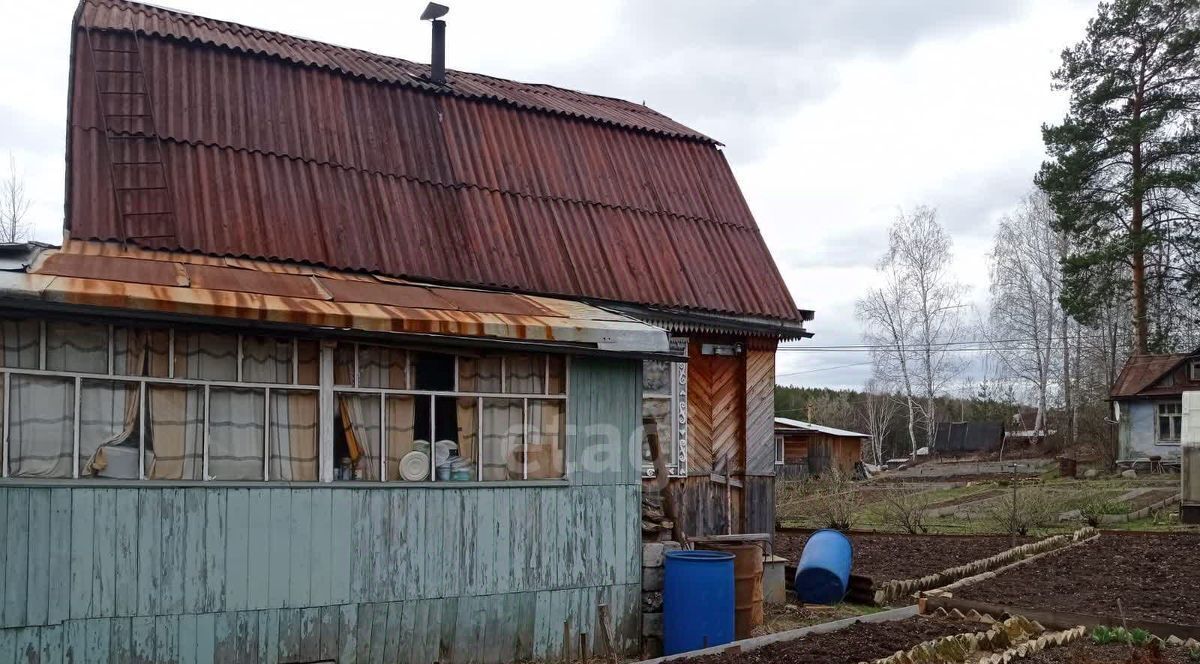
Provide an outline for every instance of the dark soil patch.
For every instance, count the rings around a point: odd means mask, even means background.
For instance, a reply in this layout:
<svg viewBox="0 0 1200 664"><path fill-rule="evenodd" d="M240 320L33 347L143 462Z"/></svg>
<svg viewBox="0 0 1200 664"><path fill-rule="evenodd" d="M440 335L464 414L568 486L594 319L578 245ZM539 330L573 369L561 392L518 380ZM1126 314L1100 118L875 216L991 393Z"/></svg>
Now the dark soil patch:
<svg viewBox="0 0 1200 664"><path fill-rule="evenodd" d="M926 617L914 617L899 621L876 623L858 623L833 632L812 635L791 641L774 644L748 652L711 655L685 660L691 664L722 664L726 663L751 664L854 664L888 656L899 650L905 650L925 641L960 633L979 631L977 624Z"/></svg>
<svg viewBox="0 0 1200 664"><path fill-rule="evenodd" d="M852 573L870 578L876 584L891 580L916 578L990 556L1010 548L1011 544L1009 536L945 536L890 534L850 534L853 547ZM776 533L774 551L794 564L798 561L808 537L808 534ZM1033 538L1017 538L1017 544L1029 542Z"/></svg>
<svg viewBox="0 0 1200 664"><path fill-rule="evenodd" d="M1146 647L1140 648L1132 648L1127 645L1096 645L1088 639L1072 642L1067 646L1050 648L1021 660L1025 664L1194 664L1195 660L1190 659L1187 650L1181 647L1171 647L1160 649Z"/></svg>
<svg viewBox="0 0 1200 664"><path fill-rule="evenodd" d="M959 589L959 597L1021 608L1068 611L1116 618L1121 614L1116 601L1120 599L1126 618L1194 625L1200 622L1200 533L1129 534L1104 533L1099 540L1057 555L1047 556L978 584Z"/></svg>

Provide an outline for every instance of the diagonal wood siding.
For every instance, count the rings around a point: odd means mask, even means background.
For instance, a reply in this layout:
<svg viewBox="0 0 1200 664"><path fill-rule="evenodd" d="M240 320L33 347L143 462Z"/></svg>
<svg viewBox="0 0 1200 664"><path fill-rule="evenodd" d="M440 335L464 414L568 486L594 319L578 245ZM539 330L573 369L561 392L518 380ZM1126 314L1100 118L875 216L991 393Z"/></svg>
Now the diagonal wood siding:
<svg viewBox="0 0 1200 664"><path fill-rule="evenodd" d="M699 344L693 341L690 345L689 352L688 379L688 474L694 476L707 475L712 472L714 459L713 454L713 385L709 358L701 354Z"/></svg>
<svg viewBox="0 0 1200 664"><path fill-rule="evenodd" d="M728 456L731 472L738 473L745 469L744 420L744 401L745 397L741 357L709 356L708 366L712 380L712 401L711 408L712 430L712 451L714 468L724 468L724 459Z"/></svg>
<svg viewBox="0 0 1200 664"><path fill-rule="evenodd" d="M774 420L775 354L773 350L748 350L745 357L746 474L753 476L773 476L775 467Z"/></svg>

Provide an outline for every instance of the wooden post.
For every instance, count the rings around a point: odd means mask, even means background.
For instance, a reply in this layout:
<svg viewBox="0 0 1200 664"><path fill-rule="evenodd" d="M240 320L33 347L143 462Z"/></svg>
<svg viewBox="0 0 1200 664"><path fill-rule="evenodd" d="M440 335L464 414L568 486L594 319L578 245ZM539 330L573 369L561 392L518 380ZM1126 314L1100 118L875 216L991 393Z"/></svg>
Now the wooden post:
<svg viewBox="0 0 1200 664"><path fill-rule="evenodd" d="M600 636L608 658L615 664L618 660L617 654L614 645L609 623L610 619L609 614L608 605L601 602L598 606L598 613L600 632Z"/></svg>
<svg viewBox="0 0 1200 664"><path fill-rule="evenodd" d="M643 417L643 426L655 469L655 485L660 494L664 515L673 522L672 535L682 548L686 548L687 538L677 512L674 500L674 496L670 486L670 478L665 459L662 454L660 441L658 435L657 423L653 417Z"/></svg>
<svg viewBox="0 0 1200 664"><path fill-rule="evenodd" d="M563 625L563 647L562 658L563 664L570 664L571 660L571 636L570 621L568 618Z"/></svg>
<svg viewBox="0 0 1200 664"><path fill-rule="evenodd" d="M588 653L588 640L586 631L579 634L579 660L580 664L586 664L589 658Z"/></svg>

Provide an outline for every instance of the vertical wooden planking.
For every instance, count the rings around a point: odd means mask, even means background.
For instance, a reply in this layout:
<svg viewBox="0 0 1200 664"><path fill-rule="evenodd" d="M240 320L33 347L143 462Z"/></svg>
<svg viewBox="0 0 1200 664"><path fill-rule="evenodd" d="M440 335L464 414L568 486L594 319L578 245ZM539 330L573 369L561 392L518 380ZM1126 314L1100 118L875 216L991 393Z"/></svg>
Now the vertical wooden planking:
<svg viewBox="0 0 1200 664"><path fill-rule="evenodd" d="M386 563L393 572L390 576L385 591L387 601L400 601L407 597L407 575L416 573L411 566L414 558L414 548L419 553L421 549L416 544L422 540L421 535L410 533L407 529L408 496L410 492L405 490L390 490L387 502L390 513L390 528L388 536L376 536L374 540L386 548L387 556Z"/></svg>
<svg viewBox="0 0 1200 664"><path fill-rule="evenodd" d="M205 579L202 602L203 610L210 612L225 610L226 581L225 576L226 530L226 489L210 489L205 492L204 543L203 542Z"/></svg>
<svg viewBox="0 0 1200 664"><path fill-rule="evenodd" d="M152 615L158 612L159 602L159 591L161 560L162 491L158 489L139 489L138 494L139 499L137 540L138 556L138 564L135 584L136 590L136 613L143 616Z"/></svg>
<svg viewBox="0 0 1200 664"><path fill-rule="evenodd" d="M389 603L375 603L372 615L370 634L370 657L369 661L373 664L388 664L385 656L386 630L389 608Z"/></svg>
<svg viewBox="0 0 1200 664"><path fill-rule="evenodd" d="M0 628L0 661L15 661L16 657L16 629Z"/></svg>
<svg viewBox="0 0 1200 664"><path fill-rule="evenodd" d="M139 490L131 488L115 490L115 539L114 546L115 556L114 583L114 616L132 616L137 614L138 605L139 559L138 532L141 515L139 508Z"/></svg>
<svg viewBox="0 0 1200 664"><path fill-rule="evenodd" d="M116 662L131 662L133 649L132 645L132 619L128 617L118 617L108 620L110 632L109 661Z"/></svg>
<svg viewBox="0 0 1200 664"><path fill-rule="evenodd" d="M510 661L528 661L533 658L534 646L533 637L536 627L536 611L537 593L531 592L525 592L514 596L516 604L514 609L516 613L510 615L508 620L500 624L511 627L513 619L517 621L515 634L513 634L513 652Z"/></svg>
<svg viewBox="0 0 1200 664"><path fill-rule="evenodd" d="M39 664L43 661L40 649L40 637L41 627L26 627L22 628L2 630L8 632L13 646L11 652L6 652L4 646L0 645L0 661L21 662L31 664ZM1 643L4 637L0 636ZM11 655L11 660L7 658Z"/></svg>
<svg viewBox="0 0 1200 664"><path fill-rule="evenodd" d="M312 508L313 502L312 491L307 489L291 490L291 515L290 592L287 606L300 607L308 606L311 584L310 572L313 546L312 519Z"/></svg>
<svg viewBox="0 0 1200 664"><path fill-rule="evenodd" d="M86 653L83 661L99 664L110 661L110 645L111 639L110 620L106 618L99 618L85 620L85 633Z"/></svg>
<svg viewBox="0 0 1200 664"><path fill-rule="evenodd" d="M223 664L237 664L239 656L239 638L236 612L225 611L215 614L214 645L214 660Z"/></svg>
<svg viewBox="0 0 1200 664"><path fill-rule="evenodd" d="M309 575L310 581L308 604L316 606L331 605L332 549L335 544L331 537L332 533L332 491L327 490L309 491L312 497L310 534L312 555Z"/></svg>
<svg viewBox="0 0 1200 664"><path fill-rule="evenodd" d="M423 566L422 583L420 597L429 598L442 596L443 577L441 564L437 564L437 546L433 543L441 541L444 522L443 514L445 491L435 490L427 493L425 508L426 512L425 527L419 534L419 550L421 554Z"/></svg>
<svg viewBox="0 0 1200 664"><path fill-rule="evenodd" d="M270 538L267 568L269 576L267 606L273 608L288 606L291 591L289 578L291 566L291 490L285 489L273 489L269 490L271 512L269 526Z"/></svg>
<svg viewBox="0 0 1200 664"><path fill-rule="evenodd" d="M71 584L70 619L84 619L92 614L93 566L94 490L88 489L72 489L72 533L70 571Z"/></svg>
<svg viewBox="0 0 1200 664"><path fill-rule="evenodd" d="M550 610L552 592L543 590L535 593L533 641L531 659L538 661L550 660L554 652L553 646L555 634L561 634L561 626L553 623Z"/></svg>
<svg viewBox="0 0 1200 664"><path fill-rule="evenodd" d="M341 614L339 606L326 605L319 608L319 647L314 659L321 660L336 661L340 651L339 644L340 622Z"/></svg>
<svg viewBox="0 0 1200 664"><path fill-rule="evenodd" d="M457 621L459 598L446 598L438 601L439 617L439 631L435 653L435 661L454 661L453 654L458 632L458 625ZM410 640L411 636L404 637Z"/></svg>
<svg viewBox="0 0 1200 664"><path fill-rule="evenodd" d="M184 550L182 559L183 585L183 612L199 614L206 610L205 597L207 578L205 536L207 500L207 490L199 488L183 490L184 511L182 528L184 537ZM174 573L178 574L179 570L175 568Z"/></svg>
<svg viewBox="0 0 1200 664"><path fill-rule="evenodd" d="M199 664L217 664L215 649L216 641L216 614L208 613L196 615L195 630L195 643L196 647L195 662Z"/></svg>
<svg viewBox="0 0 1200 664"><path fill-rule="evenodd" d="M318 654L320 650L321 633L321 608L309 607L299 610L300 631L299 655L302 661L312 661L318 659Z"/></svg>
<svg viewBox="0 0 1200 664"><path fill-rule="evenodd" d="M370 490L346 490L351 508L349 520L351 528L351 538L346 545L352 553L350 560L350 602L360 603L369 602L371 562L363 552L370 552L371 530L369 520ZM415 571L407 568L405 576L411 576Z"/></svg>
<svg viewBox="0 0 1200 664"><path fill-rule="evenodd" d="M178 634L178 642L177 660L181 662L197 662L199 633L198 628L198 616L194 614L185 614L179 616L177 624ZM159 643L160 659L163 648L161 637Z"/></svg>
<svg viewBox="0 0 1200 664"><path fill-rule="evenodd" d="M64 632L63 639L64 661L71 662L85 662L88 650L87 641L87 620L70 620L63 623Z"/></svg>
<svg viewBox="0 0 1200 664"><path fill-rule="evenodd" d="M344 604L351 601L351 580L352 560L355 555L352 519L352 505L350 491L341 489L330 490L332 495L331 514L332 522L330 536L331 543L330 602L334 604ZM401 571L395 576L400 580L404 576Z"/></svg>
<svg viewBox="0 0 1200 664"><path fill-rule="evenodd" d="M401 649L401 632L402 616L405 606L405 602L388 602L387 607L387 613L383 643L383 660L390 663L398 660Z"/></svg>
<svg viewBox="0 0 1200 664"><path fill-rule="evenodd" d="M439 558L445 562L443 566L445 572L442 576L441 583L442 589L441 596L446 597L463 595L465 565L462 557L464 552L462 541L463 491L457 490L442 491L443 497L443 520L438 538L432 541L437 543L437 550L441 552Z"/></svg>
<svg viewBox="0 0 1200 664"><path fill-rule="evenodd" d="M29 520L29 489L13 488L5 491L8 495L6 510L6 522L2 547L5 551L4 556L5 580L4 593L0 600L0 628L21 626L25 624L27 601L27 573L30 525Z"/></svg>
<svg viewBox="0 0 1200 664"><path fill-rule="evenodd" d="M401 602L404 606L401 614L400 631L404 636L401 642L401 651L397 660L397 664L420 663L416 650L416 644L419 636L416 630L418 600L411 601ZM360 657L358 662L363 663L372 661L368 658ZM360 641L359 651L361 654L363 646ZM363 619L360 613L360 625Z"/></svg>
<svg viewBox="0 0 1200 664"><path fill-rule="evenodd" d="M247 567L247 586L246 608L261 609L271 607L269 588L271 573L271 568L276 561L271 557L272 527L271 520L273 491L266 489L253 489L248 491Z"/></svg>
<svg viewBox="0 0 1200 664"><path fill-rule="evenodd" d="M9 495L13 490L11 488L0 486L0 532L8 533L8 527L7 523L8 515L7 504L8 506ZM0 602L4 602L7 592L6 588L7 570L6 557L7 559L7 541L0 544ZM2 605L0 605L0 626L4 625L3 616L4 611Z"/></svg>
<svg viewBox="0 0 1200 664"><path fill-rule="evenodd" d="M51 489L31 489L29 496L29 537L25 625L35 626L47 624L48 613L51 534ZM10 537L6 529L5 537Z"/></svg>
<svg viewBox="0 0 1200 664"><path fill-rule="evenodd" d="M157 661L156 650L155 616L135 616L130 619L130 661L139 663Z"/></svg>
<svg viewBox="0 0 1200 664"><path fill-rule="evenodd" d="M92 554L93 558L92 571L92 602L91 611L88 617L110 617L114 615L115 606L116 554L116 535L115 530L116 510L115 489L98 489L93 492L94 500L94 517Z"/></svg>
<svg viewBox="0 0 1200 664"><path fill-rule="evenodd" d="M368 603L361 603L357 605L355 640L355 662L367 664L371 659L371 636L374 620L374 614L376 610L376 605Z"/></svg>
<svg viewBox="0 0 1200 664"><path fill-rule="evenodd" d="M231 611L241 611L250 607L249 591L250 585L249 571L250 539L249 524L250 518L249 489L229 489L226 495L226 504L225 577L225 596L224 609Z"/></svg>
<svg viewBox="0 0 1200 664"><path fill-rule="evenodd" d="M155 650L158 661L171 662L181 660L185 651L182 642L184 620L190 616L157 616L154 620L154 634ZM189 658L194 658L195 650L195 620L193 615L186 623L192 639L192 648L188 653Z"/></svg>
<svg viewBox="0 0 1200 664"><path fill-rule="evenodd" d="M157 567L154 571L159 580L158 614L179 614L184 612L184 593L185 581L184 574L180 574L180 568L188 569L185 564L187 559L185 533L186 512L184 489L166 489L162 491L160 510L162 518L159 529L160 541L160 553ZM196 557L194 551L191 556Z"/></svg>
<svg viewBox="0 0 1200 664"><path fill-rule="evenodd" d="M406 581L405 588L405 598L414 599L420 596L422 577L437 572L431 564L430 556L426 555L427 549L420 544L421 534L425 532L427 491L406 493L407 510L404 517L406 540L405 554L408 565L405 570Z"/></svg>
<svg viewBox="0 0 1200 664"><path fill-rule="evenodd" d="M59 624L42 628L39 630L39 652L41 653L42 661L50 664L64 661L64 636L65 630L63 625Z"/></svg>
<svg viewBox="0 0 1200 664"><path fill-rule="evenodd" d="M358 630L357 626L357 605L349 604L342 604L339 608L339 645L336 660L341 664L353 664L356 660Z"/></svg>
<svg viewBox="0 0 1200 664"><path fill-rule="evenodd" d="M267 664L274 664L279 661L281 652L280 633L280 615L283 610L277 609L259 611L260 617L259 631L262 638L263 650L259 650L262 656L261 661Z"/></svg>

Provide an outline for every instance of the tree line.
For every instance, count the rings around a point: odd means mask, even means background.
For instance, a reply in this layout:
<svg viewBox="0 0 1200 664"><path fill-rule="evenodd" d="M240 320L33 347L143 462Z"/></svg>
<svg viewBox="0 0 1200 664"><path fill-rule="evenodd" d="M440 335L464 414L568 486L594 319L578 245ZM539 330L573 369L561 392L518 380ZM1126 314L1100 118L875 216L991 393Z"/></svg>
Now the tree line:
<svg viewBox="0 0 1200 664"><path fill-rule="evenodd" d="M862 392L821 394L783 391L779 411L796 407L871 430L873 451L906 455L933 444L937 423L964 418L954 405L993 404L1012 413L1023 403L1034 409L1033 429L1055 446L1087 445L1106 458L1115 454L1107 399L1121 367L1131 355L1195 350L1196 314L1200 293L1200 0L1117 0L1101 3L1082 40L1062 51L1061 66L1051 74L1051 85L1069 95L1069 109L1062 121L1041 128L1048 157L1034 176L1029 194L997 225L989 255L990 299L982 312L966 301L964 288L952 274L953 243L931 206L901 211L890 225L887 250L877 263L878 284L856 303L872 365L872 379ZM962 376L975 375L973 388Z"/></svg>

